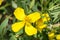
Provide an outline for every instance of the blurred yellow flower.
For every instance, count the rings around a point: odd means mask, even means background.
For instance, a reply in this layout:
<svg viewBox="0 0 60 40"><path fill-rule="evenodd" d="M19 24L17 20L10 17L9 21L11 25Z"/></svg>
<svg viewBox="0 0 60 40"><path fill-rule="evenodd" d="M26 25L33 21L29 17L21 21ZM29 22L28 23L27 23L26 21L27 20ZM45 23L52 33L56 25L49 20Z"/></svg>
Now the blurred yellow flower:
<svg viewBox="0 0 60 40"><path fill-rule="evenodd" d="M48 24L44 24L43 20L45 19L40 18L42 19L40 19L36 22L36 26L39 31L41 31L48 26L46 25Z"/></svg>
<svg viewBox="0 0 60 40"><path fill-rule="evenodd" d="M54 33L52 32L48 34L49 40L52 40L54 37Z"/></svg>
<svg viewBox="0 0 60 40"><path fill-rule="evenodd" d="M46 22L50 20L50 18L48 13L43 13L45 14L42 14L44 20L42 21Z"/></svg>
<svg viewBox="0 0 60 40"><path fill-rule="evenodd" d="M58 34L57 36L56 34L56 39L59 40L60 40L60 34Z"/></svg>
<svg viewBox="0 0 60 40"><path fill-rule="evenodd" d="M2 4L3 0L0 0L0 6Z"/></svg>
<svg viewBox="0 0 60 40"><path fill-rule="evenodd" d="M50 20L49 14L48 16L48 13L45 13L41 15L43 18L41 18L36 22L36 26L39 31L41 31L48 26L47 25L47 24L44 23L47 22Z"/></svg>
<svg viewBox="0 0 60 40"><path fill-rule="evenodd" d="M30 36L36 34L37 33L37 29L30 24L33 23L37 21L39 18L40 20L40 13L38 12L31 13L30 15L25 15L24 10L24 9L18 7L17 9L16 7L16 10L14 12L15 17L19 20L21 20L21 22L19 22L12 24L12 29L14 32L18 32L20 30L25 26L25 30L26 34Z"/></svg>

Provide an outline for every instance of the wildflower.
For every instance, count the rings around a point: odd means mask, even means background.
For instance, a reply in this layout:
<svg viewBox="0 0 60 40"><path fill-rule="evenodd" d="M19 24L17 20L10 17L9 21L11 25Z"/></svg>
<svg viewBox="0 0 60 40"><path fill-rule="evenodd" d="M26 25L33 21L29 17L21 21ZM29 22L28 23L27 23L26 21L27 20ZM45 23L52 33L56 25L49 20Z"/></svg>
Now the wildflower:
<svg viewBox="0 0 60 40"><path fill-rule="evenodd" d="M0 6L2 4L3 0L0 0Z"/></svg>
<svg viewBox="0 0 60 40"><path fill-rule="evenodd" d="M48 26L47 25L45 22L48 22L50 19L49 15L46 13L42 14L42 16L44 18L40 18L36 23L37 28L40 32L41 31Z"/></svg>
<svg viewBox="0 0 60 40"><path fill-rule="evenodd" d="M42 15L44 20L42 21L46 22L50 20L50 18L48 14L49 13L45 13L43 14Z"/></svg>
<svg viewBox="0 0 60 40"><path fill-rule="evenodd" d="M59 40L60 40L60 34L58 34L57 36L56 34L56 39Z"/></svg>
<svg viewBox="0 0 60 40"><path fill-rule="evenodd" d="M49 40L52 40L54 37L54 33L53 32L48 34Z"/></svg>
<svg viewBox="0 0 60 40"><path fill-rule="evenodd" d="M14 32L18 32L20 30L25 26L25 30L26 34L30 36L36 34L37 33L37 29L30 24L33 23L37 21L40 17L40 13L38 12L31 13L30 15L25 15L24 10L24 9L18 7L17 9L16 7L16 10L14 12L15 17L19 20L21 20L21 22L17 22L13 24L12 25L12 29Z"/></svg>
<svg viewBox="0 0 60 40"><path fill-rule="evenodd" d="M41 31L45 28L46 28L47 24L44 24L43 19L39 19L36 23L37 28L40 32Z"/></svg>

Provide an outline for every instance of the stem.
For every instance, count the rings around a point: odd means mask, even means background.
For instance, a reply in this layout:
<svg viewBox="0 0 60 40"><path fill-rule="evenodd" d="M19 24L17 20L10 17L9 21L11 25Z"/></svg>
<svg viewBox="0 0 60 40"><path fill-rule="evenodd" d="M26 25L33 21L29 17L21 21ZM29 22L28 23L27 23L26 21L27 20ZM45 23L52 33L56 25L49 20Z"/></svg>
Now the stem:
<svg viewBox="0 0 60 40"><path fill-rule="evenodd" d="M11 4L6 3L4 6L0 7L0 9L6 9L4 8L10 5Z"/></svg>

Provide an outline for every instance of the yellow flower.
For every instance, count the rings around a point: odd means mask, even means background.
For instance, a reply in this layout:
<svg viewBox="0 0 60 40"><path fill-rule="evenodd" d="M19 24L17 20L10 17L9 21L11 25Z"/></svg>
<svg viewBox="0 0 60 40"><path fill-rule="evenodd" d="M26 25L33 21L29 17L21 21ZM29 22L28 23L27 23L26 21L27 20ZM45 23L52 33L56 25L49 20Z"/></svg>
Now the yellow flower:
<svg viewBox="0 0 60 40"><path fill-rule="evenodd" d="M48 26L47 25L47 24L44 23L50 20L50 19L49 15L47 13L43 13L45 14L42 14L43 18L41 18L36 22L36 26L39 31L41 31Z"/></svg>
<svg viewBox="0 0 60 40"><path fill-rule="evenodd" d="M45 27L46 29L47 24L44 24L42 17L41 19L40 19L36 22L36 26L39 31L42 31Z"/></svg>
<svg viewBox="0 0 60 40"><path fill-rule="evenodd" d="M60 34L58 34L57 36L56 34L56 39L59 40L60 40Z"/></svg>
<svg viewBox="0 0 60 40"><path fill-rule="evenodd" d="M3 0L0 0L0 6L2 4Z"/></svg>
<svg viewBox="0 0 60 40"><path fill-rule="evenodd" d="M42 21L46 22L50 20L50 18L48 14L49 13L45 13L41 15L45 18L43 18L44 20Z"/></svg>
<svg viewBox="0 0 60 40"><path fill-rule="evenodd" d="M24 10L24 9L18 7L17 9L16 7L16 10L14 12L15 17L19 20L21 20L21 22L19 22L12 24L12 29L14 32L18 32L20 30L25 26L25 30L26 34L30 36L36 34L37 33L37 29L30 24L33 23L37 21L40 17L40 13L38 12L31 13L30 15L25 15Z"/></svg>
<svg viewBox="0 0 60 40"><path fill-rule="evenodd" d="M52 32L48 34L49 40L50 40L54 38L54 33Z"/></svg>

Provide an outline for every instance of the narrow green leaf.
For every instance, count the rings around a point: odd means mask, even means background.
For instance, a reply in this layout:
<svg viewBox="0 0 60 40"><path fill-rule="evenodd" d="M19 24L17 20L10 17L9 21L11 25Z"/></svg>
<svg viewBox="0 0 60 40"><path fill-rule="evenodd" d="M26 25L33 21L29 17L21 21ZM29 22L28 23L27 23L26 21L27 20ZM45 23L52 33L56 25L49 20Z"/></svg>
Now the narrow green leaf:
<svg viewBox="0 0 60 40"><path fill-rule="evenodd" d="M50 11L50 15L51 14L53 19L53 23L55 23L59 21L60 19L59 15L60 15L60 7L58 5L59 8L57 8L57 5L56 7L57 9L54 9Z"/></svg>
<svg viewBox="0 0 60 40"><path fill-rule="evenodd" d="M17 35L21 35L23 33L23 29L20 30L20 31L15 34Z"/></svg>
<svg viewBox="0 0 60 40"><path fill-rule="evenodd" d="M30 4L30 8L32 8L34 6L35 2L35 0L32 0Z"/></svg>
<svg viewBox="0 0 60 40"><path fill-rule="evenodd" d="M13 1L12 2L12 6L13 8L17 8L17 4Z"/></svg>
<svg viewBox="0 0 60 40"><path fill-rule="evenodd" d="M14 35L12 36L11 37L9 40L17 40L17 39Z"/></svg>
<svg viewBox="0 0 60 40"><path fill-rule="evenodd" d="M8 21L9 17L8 17L1 23L0 28L0 33L1 35L4 29L4 27L5 29L8 24Z"/></svg>

